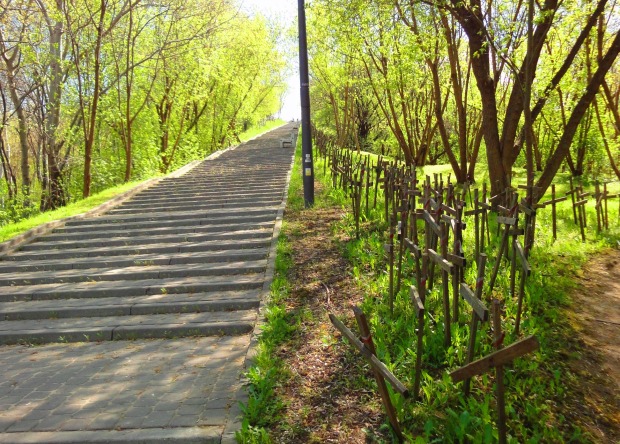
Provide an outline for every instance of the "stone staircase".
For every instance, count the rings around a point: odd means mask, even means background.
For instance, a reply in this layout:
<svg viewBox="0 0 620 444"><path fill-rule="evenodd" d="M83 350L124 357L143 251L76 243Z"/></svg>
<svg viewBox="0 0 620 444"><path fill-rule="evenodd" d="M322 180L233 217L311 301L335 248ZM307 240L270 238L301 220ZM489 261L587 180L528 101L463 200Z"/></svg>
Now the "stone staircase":
<svg viewBox="0 0 620 444"><path fill-rule="evenodd" d="M288 125L254 141L225 152L216 159L203 162L181 177L164 179L101 216L73 220L2 258L0 262L0 344L38 344L112 341L238 335L249 337L254 328L265 283L265 272L270 261L276 217L282 206L293 154L293 149L280 147L281 134L291 133L292 126ZM62 424L45 428L39 422L27 430L19 430L19 421L13 421L4 428L0 413L0 440L21 437L8 432L66 432ZM4 391L0 382L0 406ZM0 349L0 366L4 355ZM237 380L241 369L236 368Z"/></svg>

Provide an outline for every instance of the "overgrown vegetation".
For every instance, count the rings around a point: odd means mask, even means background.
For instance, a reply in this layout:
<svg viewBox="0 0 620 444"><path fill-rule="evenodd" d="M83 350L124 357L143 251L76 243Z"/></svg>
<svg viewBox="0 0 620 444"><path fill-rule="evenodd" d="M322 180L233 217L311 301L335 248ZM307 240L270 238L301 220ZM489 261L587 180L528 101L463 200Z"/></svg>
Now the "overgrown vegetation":
<svg viewBox="0 0 620 444"><path fill-rule="evenodd" d="M0 223L25 217L35 212L56 208L124 182L137 181L168 172L238 141L242 132L270 119L279 111L287 73L286 32L258 14L248 14L242 11L237 0L165 0L157 3L115 0L41 1L7 0L0 8L0 205L6 216Z"/></svg>
<svg viewBox="0 0 620 444"><path fill-rule="evenodd" d="M609 419L608 412L581 412L576 409L582 402L574 397L580 380L570 367L571 361L582 357L579 336L565 315L571 306L569 293L575 287L575 277L589 257L615 245L620 236L620 228L616 222L609 232L595 234L596 218L592 206L588 208L589 227L587 243L582 243L578 227L573 223L570 203L562 203L558 208L559 238L554 242L551 234L550 209L539 210L536 239L531 259L534 274L527 280L525 309L521 329L524 335L535 334L542 345L537 353L516 361L506 373L509 442L590 442L593 438L588 431L589 413L597 417L603 427ZM468 337L468 315L462 309L460 322L452 325L452 346L444 348L442 327L426 324L423 361L422 398L418 403L392 394L403 427L410 442L497 442L493 376L489 374L473 379L471 396L465 397L460 386L452 383L447 374L464 363ZM410 388L413 383L415 355L415 319L406 284L413 283L413 264L404 265L406 281L395 301L394 315L390 314L387 298L388 281L384 247L387 224L383 217L382 201L367 219L364 214L360 238L355 240L355 223L350 212L332 229L348 240L341 247L351 266L351 277L364 297L362 308L369 317L379 358ZM292 343L282 340L296 327L298 319L286 310L276 297L273 303L279 315L276 322L268 322L267 347L261 345L264 357L251 372L251 409L268 413L266 417L247 411L242 442L269 442L268 427L281 427L287 420L278 396L273 397L274 389L288 378L286 363L270 361L275 347L292 347ZM505 343L510 344L516 339L511 331L517 301L508 296L509 278L505 266L492 295L504 303ZM325 191L317 195L317 206L334 205L349 209L352 201L343 191L331 189L329 177L323 177L323 159L315 162L315 172ZM477 356L492 352L492 336L488 326L484 326L478 335ZM429 312L441 315L441 298L436 287L427 297ZM296 170L289 197L301 206L300 174ZM472 231L465 230L466 259L471 260ZM487 247L491 262L499 241L492 226L492 243ZM374 381L366 371L363 383L378 396ZM286 256L290 247L281 237L281 250ZM466 283L476 282L471 268L465 278ZM284 277L289 264L280 270ZM272 407L279 413L270 417ZM261 422L251 422L259 415ZM274 345L272 336L280 338ZM268 368L276 368L267 375Z"/></svg>
<svg viewBox="0 0 620 444"><path fill-rule="evenodd" d="M410 165L450 164L456 182L481 181L475 174L478 163L486 164L493 195L505 191L516 166L524 168L530 180L545 191L561 168L566 168L576 177L584 175L601 179L603 175L620 179L620 115L618 111L620 88L618 57L620 50L620 31L617 24L618 3L601 0L566 3L558 0L518 2L499 0L394 1L390 0L315 0L310 3L308 14L312 73L313 120L316 126L330 132L339 145L398 157Z"/></svg>
<svg viewBox="0 0 620 444"><path fill-rule="evenodd" d="M20 205L18 201L9 202L0 213L0 242L3 242L40 225L86 212L116 196L128 191L143 182L135 181L109 188L84 199L78 200L58 209L40 213L37 209L31 206ZM275 119L263 125L257 125L240 134L238 139L243 142L283 124L283 120Z"/></svg>

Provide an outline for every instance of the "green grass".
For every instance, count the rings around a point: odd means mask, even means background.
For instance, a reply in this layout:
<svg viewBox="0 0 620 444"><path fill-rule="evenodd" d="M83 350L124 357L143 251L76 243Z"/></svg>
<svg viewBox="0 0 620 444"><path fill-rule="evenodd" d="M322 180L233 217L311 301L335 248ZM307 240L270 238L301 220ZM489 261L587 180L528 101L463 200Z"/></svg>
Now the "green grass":
<svg viewBox="0 0 620 444"><path fill-rule="evenodd" d="M551 231L551 208L539 210L536 241L531 260L533 273L527 282L521 328L522 336L535 334L542 345L539 351L514 363L506 373L508 427L510 431L509 442L586 442L590 439L580 427L564 417L560 406L568 401L575 378L568 366L566 356L579 347L576 331L566 318L566 310L571 304L569 293L575 288L574 278L588 258L614 245L620 237L617 199L610 206L610 231L596 234L596 216L593 201L587 207L588 221L587 242L582 244L578 226L573 223L570 201L558 205L558 240L553 241ZM406 434L412 442L496 442L497 438L493 379L490 375L474 378L471 397L464 397L460 386L452 383L447 373L464 364L469 333L468 322L471 311L461 301L459 322L451 325L453 343L447 350L443 345L443 322L439 278L427 298L427 308L437 320L436 327L426 321L423 357L422 400L418 402L392 395ZM394 315L390 314L387 301L388 286L387 267L383 245L386 240L386 223L383 219L383 200L364 223L361 238L354 240L355 229L352 217L344 218L335 230L347 233L351 239L345 246L345 253L351 264L360 292L366 296L363 306L373 329L379 357L407 386L412 387L415 364L415 316L408 295L409 284L414 284L412 261L404 266L406 277L401 291L396 295ZM507 332L506 345L516 341L513 331L517 299L509 296L508 263L503 263L493 295L504 303L503 328ZM493 352L489 324L481 327L478 334L477 357ZM493 239L488 249L487 278L493 265L499 242L492 225ZM470 228L463 233L468 262L472 263L473 232ZM351 203L342 191L333 189L330 193L346 209ZM557 194L567 189L568 179L563 175L557 178ZM471 286L475 281L475 266L466 271L466 280ZM437 166L424 172L445 172L449 167ZM323 159L316 161L317 169L321 171ZM584 181L588 191L592 191L594 185ZM517 175L515 184L524 179ZM373 388L373 382L368 380L368 387Z"/></svg>
<svg viewBox="0 0 620 444"><path fill-rule="evenodd" d="M592 201L587 206L588 225L586 242L582 243L578 226L574 224L570 201L558 204L558 239L554 241L551 232L551 208L538 210L536 241L530 260L533 272L527 282L520 336L537 335L541 349L506 367L505 377L509 443L588 442L593 440L572 417L567 417L574 386L580 382L569 366L570 359L578 359L580 351L579 335L566 315L571 306L570 292L576 287L575 278L589 258L615 245L620 238L618 203L615 199L610 206L610 231L598 234L596 230L596 214ZM402 426L410 442L423 443L459 442L488 443L498 442L493 373L473 378L471 395L465 398L460 384L454 384L447 374L465 363L471 311L461 300L459 322L451 326L453 343L448 349L443 346L443 337L440 278L436 277L434 289L427 295L427 309L437 321L437 325L425 322L421 399L417 402L391 393ZM350 240L342 245L343 253L351 263L352 275L365 299L362 305L371 325L378 356L405 385L412 388L415 364L416 317L409 299L409 285L414 284L414 266L410 259L404 266L404 279L401 291L396 295L394 315L390 313L387 300L388 280L384 247L387 224L383 217L383 200L380 192L376 208L371 207L367 217L362 209L361 237L355 240L355 223L350 213L332 227L334 233L345 234ZM246 409L243 430L237 437L241 443L270 443L270 438L264 427L278 422L282 406L274 393L274 388L287 378L286 365L274 357L275 347L284 341L296 327L300 314L287 314L283 301L289 290L286 274L291 266L286 224L278 244L277 270L269 306L267 323L260 341L257 364L248 374L250 381L250 401ZM508 295L509 282L508 261L502 265L492 296L486 288L483 299L498 298L503 304L502 319L506 346L519 339L513 333L517 299ZM343 190L332 188L329 171L323 176L324 160L315 158L315 179L322 191L316 195L315 208L334 205L350 210L351 200ZM298 148L296 164L289 191L288 207L296 211L303 209ZM479 327L476 358L493 352L491 327L487 323ZM487 280L494 263L499 241L492 221L492 242L487 247ZM473 233L471 227L463 233L468 263L472 263ZM555 180L558 196L568 189L568 176L562 173ZM450 172L448 165L423 168L425 174ZM466 270L465 281L471 285L475 282L476 268L471 266ZM378 396L374 381L360 375L361 383ZM524 183L524 175L517 171L513 183ZM588 191L593 191L593 184L584 179L583 184ZM617 183L609 190L616 193Z"/></svg>
<svg viewBox="0 0 620 444"><path fill-rule="evenodd" d="M79 200L59 209L38 214L14 223L6 224L0 228L0 242L4 242L29 230L43 224L84 213L131 189L145 181L135 181L109 188L86 199ZM251 128L239 136L242 141L246 141L277 127L287 123L280 119L267 122L265 125Z"/></svg>
<svg viewBox="0 0 620 444"><path fill-rule="evenodd" d="M21 221L0 227L0 242L6 241L33 228L46 223L77 215L88 211L127 191L140 184L143 181L126 183L103 191L87 198L70 204L59 209L39 214Z"/></svg>

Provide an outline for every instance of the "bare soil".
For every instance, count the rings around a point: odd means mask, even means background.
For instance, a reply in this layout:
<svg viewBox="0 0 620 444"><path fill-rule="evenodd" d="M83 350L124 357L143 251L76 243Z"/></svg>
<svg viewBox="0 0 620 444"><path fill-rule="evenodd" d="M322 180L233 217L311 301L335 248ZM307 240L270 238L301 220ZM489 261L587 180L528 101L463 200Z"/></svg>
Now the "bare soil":
<svg viewBox="0 0 620 444"><path fill-rule="evenodd" d="M285 361L292 376L277 392L286 405L282 419L269 431L274 443L361 443L390 439L379 430L385 418L377 393L367 390L359 380L371 374L360 357L354 355L348 346L336 338L335 330L329 321L328 313L334 313L341 319L353 319L351 307L362 299L357 290L340 246L347 238L332 234L332 225L343 216L342 210L335 208L287 213L285 231L291 245L293 265L288 276L292 289L287 301L287 310L298 314L301 324L294 338L278 350L278 356Z"/></svg>
<svg viewBox="0 0 620 444"><path fill-rule="evenodd" d="M570 355L569 366L578 377L573 396L573 412L577 421L600 443L620 443L620 250L611 250L606 253L590 261L578 278L579 286L573 293L574 309L571 322L579 333L578 340L581 346L578 352Z"/></svg>

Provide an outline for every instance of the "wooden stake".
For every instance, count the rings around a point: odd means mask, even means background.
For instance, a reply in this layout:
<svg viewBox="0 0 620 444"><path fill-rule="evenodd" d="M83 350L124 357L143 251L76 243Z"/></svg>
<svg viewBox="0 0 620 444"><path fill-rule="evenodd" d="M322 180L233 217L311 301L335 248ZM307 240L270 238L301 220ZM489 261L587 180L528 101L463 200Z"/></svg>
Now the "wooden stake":
<svg viewBox="0 0 620 444"><path fill-rule="evenodd" d="M495 366L496 372L496 392L498 415L499 444L506 444L507 438L505 407L505 396L503 376L503 365L500 364ZM495 299L492 306L493 314L493 325L495 345L498 350L502 349L503 334L501 326L501 311L499 301Z"/></svg>
<svg viewBox="0 0 620 444"><path fill-rule="evenodd" d="M385 380L381 373L373 368L373 372L375 377L382 400L384 406L389 420L400 441L404 441L404 437L400 428L397 416L396 411L391 401ZM365 347L376 357L376 352L369 326L365 315L358 306L353 308L356 319Z"/></svg>
<svg viewBox="0 0 620 444"><path fill-rule="evenodd" d="M488 320L488 309L482 305L483 310L477 313L475 309L472 310L472 316L470 326L470 333L467 358L467 363L472 363L475 354L475 350L477 330L479 320L484 321ZM487 258L486 254L482 253L478 262L478 271L475 289L475 295L476 300L480 301L482 295L483 283ZM468 396L470 392L471 377L465 380L464 387L464 392L465 396ZM463 288L462 290L467 294L468 292ZM474 304L472 304L472 308L474 308ZM460 285L463 287L464 283ZM461 294L466 297L462 292Z"/></svg>

